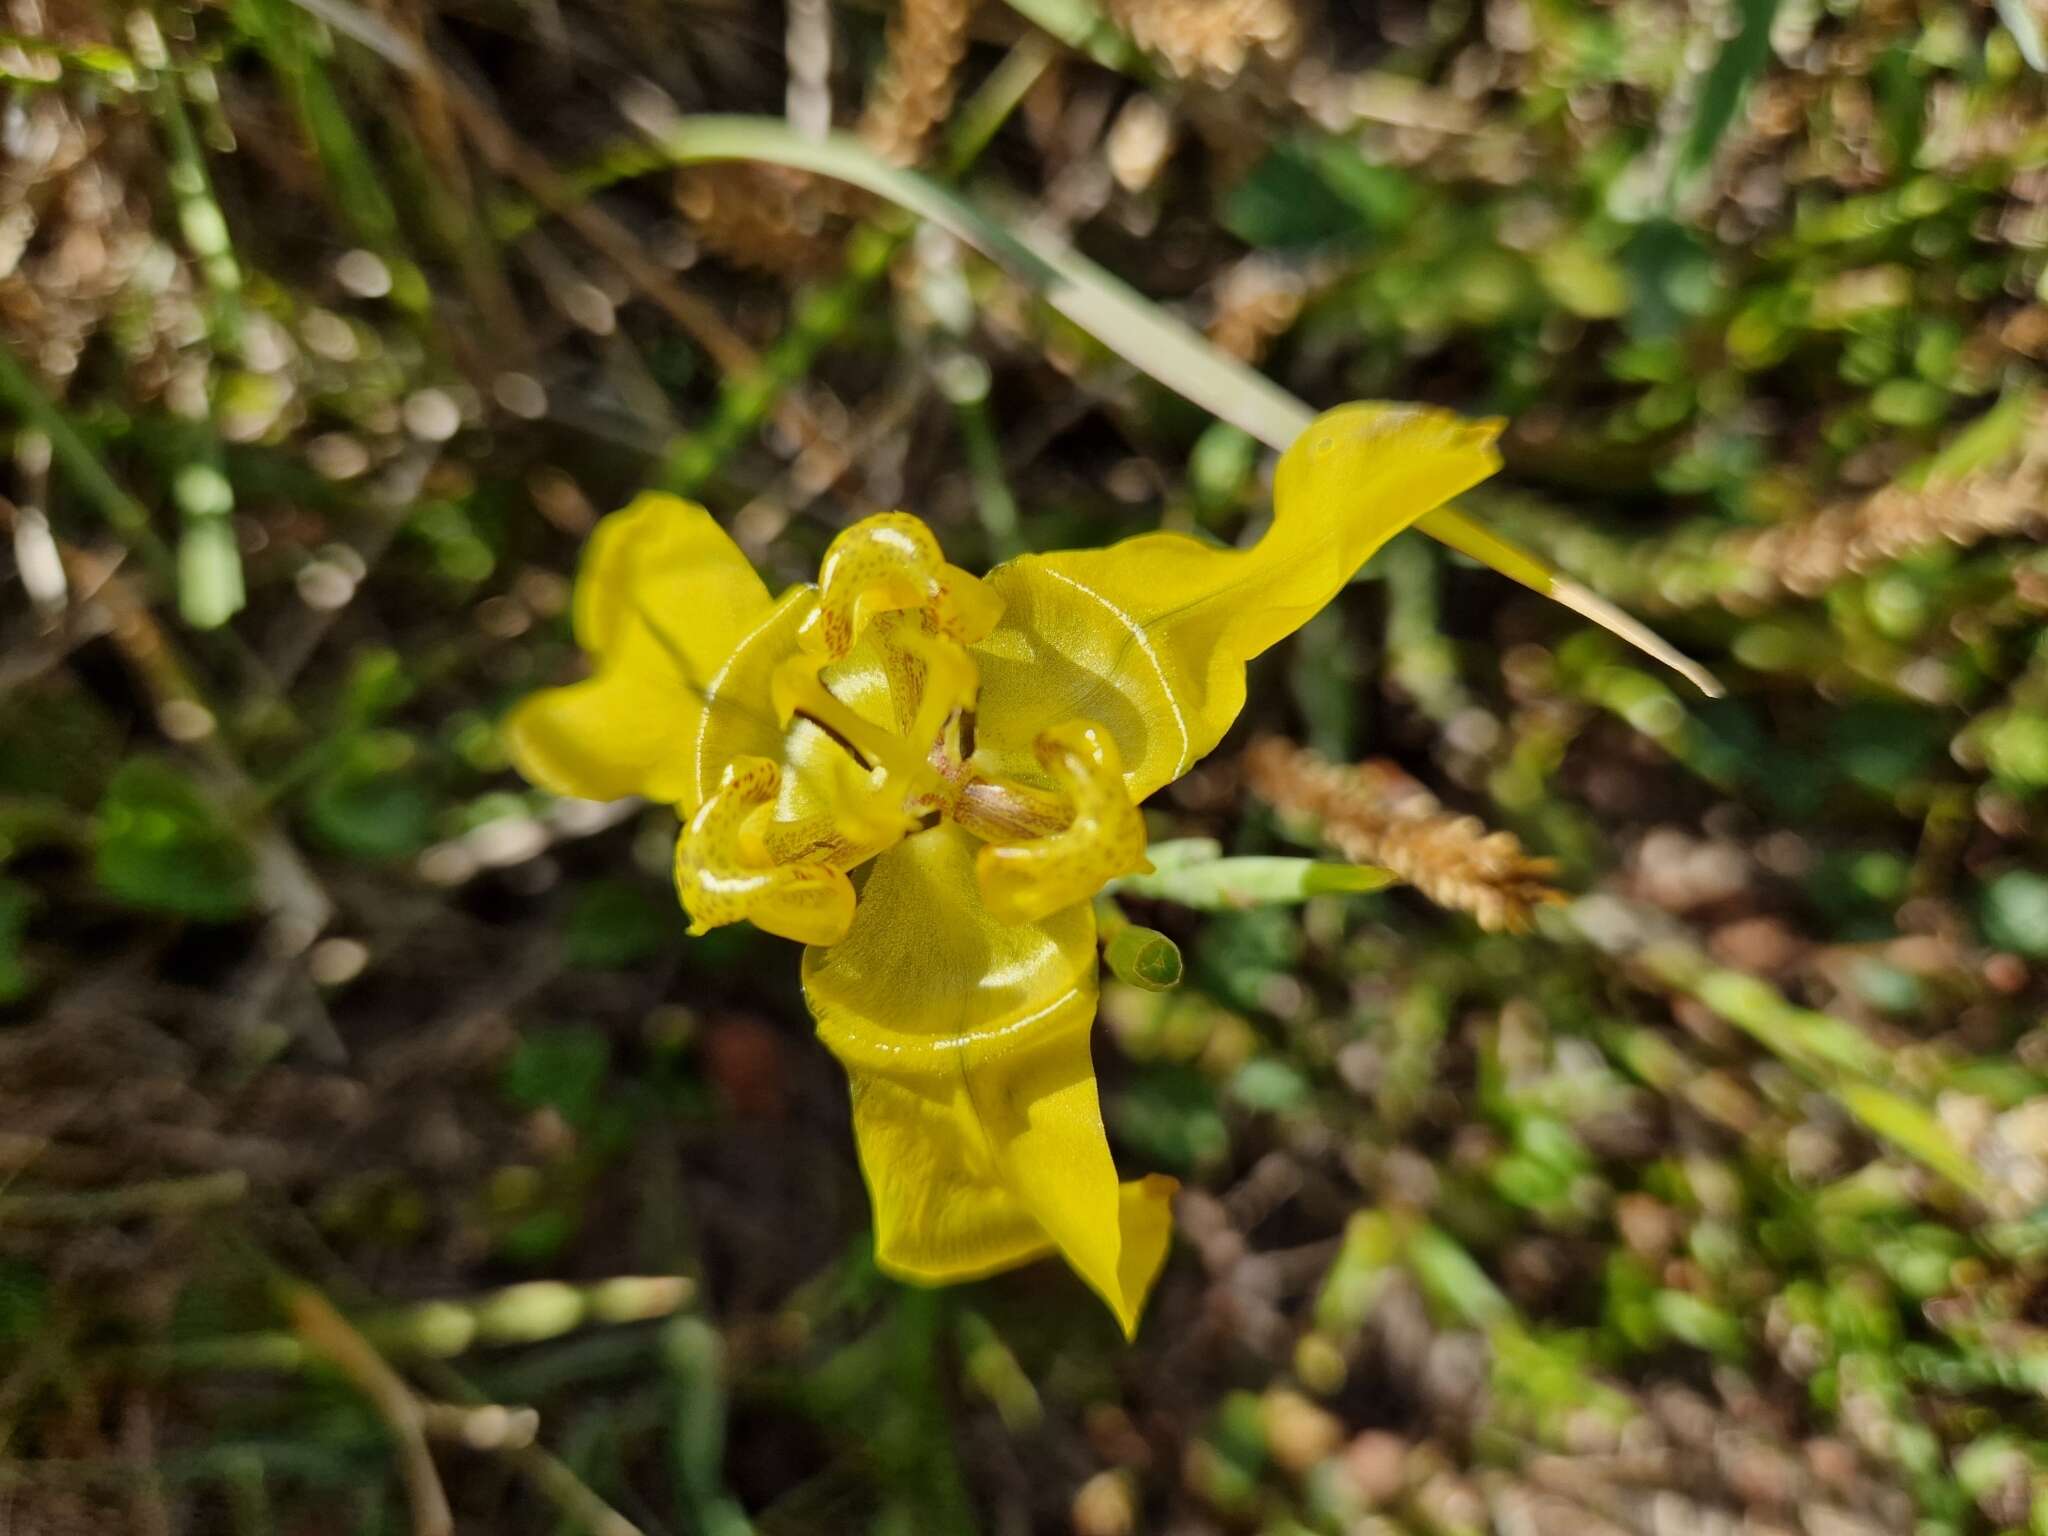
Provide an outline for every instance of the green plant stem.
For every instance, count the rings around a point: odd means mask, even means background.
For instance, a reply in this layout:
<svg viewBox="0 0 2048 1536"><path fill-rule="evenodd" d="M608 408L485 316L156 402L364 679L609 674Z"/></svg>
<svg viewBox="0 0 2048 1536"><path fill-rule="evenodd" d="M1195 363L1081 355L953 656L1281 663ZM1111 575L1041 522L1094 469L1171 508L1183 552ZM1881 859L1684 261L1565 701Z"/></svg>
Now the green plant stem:
<svg viewBox="0 0 2048 1536"><path fill-rule="evenodd" d="M1112 896L1099 896L1094 903L1099 939L1103 948L1105 963L1116 978L1147 991L1166 991L1179 984L1185 967L1177 945L1166 935L1132 922Z"/></svg>
<svg viewBox="0 0 2048 1536"><path fill-rule="evenodd" d="M143 558L155 576L168 577L174 567L168 550L152 528L147 511L119 485L92 446L73 426L64 412L44 392L6 343L0 340L0 401L10 405L30 426L46 435L56 458L86 498L96 506L114 532Z"/></svg>
<svg viewBox="0 0 2048 1536"><path fill-rule="evenodd" d="M1157 865L1152 873L1126 876L1112 883L1111 890L1175 902L1199 910L1237 910L1262 906L1296 904L1318 895L1360 894L1381 889L1400 880L1395 872L1379 867L1283 856L1248 856L1210 860L1187 865Z"/></svg>
<svg viewBox="0 0 2048 1536"><path fill-rule="evenodd" d="M247 1174L234 1170L146 1183L104 1190L0 1195L0 1227L96 1225L140 1217L182 1215L234 1205L247 1198L250 1186Z"/></svg>
<svg viewBox="0 0 2048 1536"><path fill-rule="evenodd" d="M1145 60L1131 40L1088 0L1008 0L1013 9L1053 37L1105 67L1132 75L1141 74Z"/></svg>
<svg viewBox="0 0 2048 1536"><path fill-rule="evenodd" d="M1026 548L1021 537L1019 507L1005 471L998 439L985 392L972 398L954 400L955 416L976 495L976 509L996 560L1000 561L1025 552Z"/></svg>
<svg viewBox="0 0 2048 1536"><path fill-rule="evenodd" d="M822 351L843 334L861 309L866 294L881 277L911 231L907 222L864 225L849 238L845 268L834 281L800 298L787 329L761 355L755 368L724 377L709 420L699 429L679 436L665 448L654 477L657 484L682 494L694 493L715 474L734 449L758 428L782 394L808 375Z"/></svg>
<svg viewBox="0 0 2048 1536"><path fill-rule="evenodd" d="M185 103L185 75L175 67L159 70L154 102L169 145L169 182L177 202L180 231L206 286L208 331L217 354L240 349L242 272L230 240L228 223L214 192L201 145ZM172 472L172 496L183 518L178 548L177 598L181 616L196 629L220 627L246 604L245 580L232 521L235 499L232 483L225 474L217 428L203 432L196 453ZM217 420L220 388L217 356L208 370L209 413Z"/></svg>

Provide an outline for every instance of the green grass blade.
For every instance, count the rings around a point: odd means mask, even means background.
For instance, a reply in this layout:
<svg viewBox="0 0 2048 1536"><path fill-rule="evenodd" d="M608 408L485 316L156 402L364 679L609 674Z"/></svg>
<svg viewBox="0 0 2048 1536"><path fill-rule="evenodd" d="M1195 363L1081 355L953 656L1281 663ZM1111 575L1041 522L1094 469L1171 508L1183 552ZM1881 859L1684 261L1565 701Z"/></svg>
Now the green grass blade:
<svg viewBox="0 0 2048 1536"><path fill-rule="evenodd" d="M1103 66L1124 73L1135 73L1141 66L1141 56L1128 37L1088 0L1010 0L1011 8L1056 39Z"/></svg>
<svg viewBox="0 0 2048 1536"><path fill-rule="evenodd" d="M358 135L337 90L317 54L312 34L285 0L242 0L235 10L236 20L253 40L287 90L300 125L319 162L339 208L358 237L387 256L402 247L398 212L376 168L375 160Z"/></svg>
<svg viewBox="0 0 2048 1536"><path fill-rule="evenodd" d="M1711 163L1715 150L1736 117L1751 83L1770 57L1770 33L1780 0L1740 0L1740 19L1737 31L1725 40L1701 85L1693 115L1674 167L1673 189L1676 193Z"/></svg>
<svg viewBox="0 0 2048 1536"><path fill-rule="evenodd" d="M4 342L0 342L0 401L12 407L20 418L49 438L54 456L82 495L95 505L112 529L161 575L171 571L170 556L151 526L147 511L120 486L90 443L77 431L64 411L48 397Z"/></svg>
<svg viewBox="0 0 2048 1536"><path fill-rule="evenodd" d="M1318 895L1367 893L1398 882L1400 877L1389 869L1285 856L1250 856L1220 859L1177 867L1156 868L1152 873L1124 877L1111 885L1115 891L1167 901L1200 910L1235 910L1272 905L1297 904Z"/></svg>
<svg viewBox="0 0 2048 1536"><path fill-rule="evenodd" d="M889 165L845 135L809 140L774 118L706 115L685 118L658 134L656 144L674 165L752 159L806 170L864 188L945 229L1031 285L1052 307L1158 382L1277 450L1284 451L1315 416L1310 407L1256 371L1221 352L1199 333L1055 238L1023 224L1007 227L930 178ZM1423 519L1417 526L1539 593L1556 599L1673 668L1710 692L1719 692L1710 675L1637 623L1528 553L1446 507Z"/></svg>
<svg viewBox="0 0 2048 1536"><path fill-rule="evenodd" d="M208 332L217 352L208 375L209 412L218 416L221 356L238 354L241 346L243 274L184 95L190 85L181 70L160 69L154 99L167 144L170 186L177 206L179 230L206 287ZM210 423L199 439L195 458L175 471L170 490L183 519L177 550L177 585L179 614L195 629L211 629L227 623L246 603L245 581L232 521L236 501L232 484L222 470L220 442Z"/></svg>
<svg viewBox="0 0 2048 1536"><path fill-rule="evenodd" d="M1996 0L1996 10L2000 20L2012 35L2026 63L2037 73L2048 73L2048 43L2044 43L2043 32L2030 0Z"/></svg>

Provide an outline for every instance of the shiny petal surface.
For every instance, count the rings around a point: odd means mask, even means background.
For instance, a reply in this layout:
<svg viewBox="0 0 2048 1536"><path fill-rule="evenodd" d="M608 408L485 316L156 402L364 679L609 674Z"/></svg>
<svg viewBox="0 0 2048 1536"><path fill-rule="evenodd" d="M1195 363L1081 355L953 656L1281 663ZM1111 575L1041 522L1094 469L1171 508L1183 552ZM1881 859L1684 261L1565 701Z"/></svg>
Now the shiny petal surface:
<svg viewBox="0 0 2048 1536"><path fill-rule="evenodd" d="M1150 1179L1119 1186L1102 1122L1088 1042L1097 996L1093 911L1083 902L1035 923L998 923L983 908L975 883L975 840L954 826L941 826L907 839L874 863L848 936L831 948L806 951L803 984L821 1036L850 1073L860 1159L874 1203L878 1259L891 1273L936 1283L988 1274L1057 1250L1104 1300L1131 1333L1169 1242L1172 1180Z"/></svg>
<svg viewBox="0 0 2048 1536"><path fill-rule="evenodd" d="M572 622L578 643L595 657L608 658L631 639L636 625L649 625L695 677L707 677L721 664L741 635L755 626L771 604L769 592L741 550L702 506L662 492L643 492L625 508L601 520L587 544L573 597Z"/></svg>
<svg viewBox="0 0 2048 1536"><path fill-rule="evenodd" d="M687 700L673 685L652 669L614 669L573 685L540 691L522 700L506 718L503 729L512 761L529 781L556 794L591 800L613 800L636 794L670 802L687 799L693 782L684 759Z"/></svg>
<svg viewBox="0 0 2048 1536"><path fill-rule="evenodd" d="M1132 798L1138 801L1177 777L1216 745L1243 707L1246 662L1289 634L1330 601L1378 547L1399 530L1496 471L1496 426L1429 409L1356 402L1320 416L1283 456L1276 475L1273 525L1255 546L1229 550L1176 534L1144 534L1110 547L1022 557L993 571L987 582L1006 604L1003 619L975 652L983 671L978 723L984 765L990 773L1030 777L1032 744L1047 727L1075 717L1099 721L1117 738Z"/></svg>
<svg viewBox="0 0 2048 1536"><path fill-rule="evenodd" d="M985 907L1001 921L1014 922L1040 919L1074 903L1090 900L1111 878L1151 869L1145 857L1146 835L1143 820L1125 787L1114 737L1088 721L1069 721L1042 734L1035 748L1040 765L1063 793L1072 813L1068 826L1057 832L1023 841L986 843L977 853L977 877Z"/></svg>
<svg viewBox="0 0 2048 1536"><path fill-rule="evenodd" d="M855 907L855 893L847 876L828 862L811 858L779 859L751 833L774 804L782 774L779 765L765 758L743 757L728 766L721 785L687 822L677 846L676 878L683 905L692 918L692 934L748 919L764 931L809 944L835 944L848 930Z"/></svg>
<svg viewBox="0 0 2048 1536"><path fill-rule="evenodd" d="M774 635L780 610L741 551L703 508L671 496L649 493L600 523L586 550L571 610L577 639L593 659L594 675L584 682L535 694L513 711L505 726L514 761L531 780L559 793L599 800L634 794L696 806L715 787L724 764L745 750L772 756L777 732L764 704L711 702L743 698L741 691L721 686L738 652L759 652ZM718 758L700 772L698 756ZM704 736L714 737L707 752L697 751Z"/></svg>

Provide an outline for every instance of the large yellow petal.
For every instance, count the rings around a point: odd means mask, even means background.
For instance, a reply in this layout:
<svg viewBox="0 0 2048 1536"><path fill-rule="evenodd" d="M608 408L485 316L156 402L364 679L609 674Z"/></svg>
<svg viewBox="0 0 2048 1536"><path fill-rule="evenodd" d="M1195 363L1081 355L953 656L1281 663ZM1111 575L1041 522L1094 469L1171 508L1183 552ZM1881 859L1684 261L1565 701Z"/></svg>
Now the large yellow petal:
<svg viewBox="0 0 2048 1536"><path fill-rule="evenodd" d="M771 604L769 592L742 551L702 506L663 492L640 493L627 507L601 520L586 546L573 599L572 624L580 646L602 660L631 639L638 625L652 626L683 669L695 680L707 678L725 659L741 635L756 626Z"/></svg>
<svg viewBox="0 0 2048 1536"><path fill-rule="evenodd" d="M716 786L725 764L744 754L775 756L780 733L766 705L765 676L795 647L795 629L811 601L800 588L777 605L741 551L703 508L668 495L648 492L600 523L588 544L574 595L572 617L577 640L593 658L595 674L585 682L532 695L509 715L505 732L514 761L531 780L559 793L599 800L638 794L695 808Z"/></svg>
<svg viewBox="0 0 2048 1536"><path fill-rule="evenodd" d="M1413 521L1495 472L1497 424L1472 422L1440 410L1357 402L1319 416L1283 456L1276 475L1273 525L1254 547L1230 550L1171 533L1144 534L1107 548L1025 556L997 568L987 580L1007 606L994 632L975 649L983 673L978 718L983 763L991 774L1032 778L1031 745L1045 728L1076 717L1100 722L1117 738L1132 799L1140 800L1184 772L1221 740L1245 702L1245 664L1323 608L1382 543Z"/></svg>
<svg viewBox="0 0 2048 1536"><path fill-rule="evenodd" d="M653 670L614 668L575 685L538 692L523 699L504 720L503 730L512 762L529 781L556 794L591 800L612 800L634 795L672 801L682 799L690 780L676 777L683 746L678 719L688 709L677 690Z"/></svg>
<svg viewBox="0 0 2048 1536"><path fill-rule="evenodd" d="M975 838L943 824L903 841L873 864L851 930L836 946L806 951L803 983L822 1038L848 1069L860 1159L874 1203L879 1263L904 1278L937 1284L997 1272L1056 1250L1109 1305L1128 1335L1132 1331L1170 1240L1171 1179L1153 1178L1119 1186L1101 1117L1088 1041L1097 997L1093 910L1083 902L1035 923L998 923L982 906L974 877Z"/></svg>

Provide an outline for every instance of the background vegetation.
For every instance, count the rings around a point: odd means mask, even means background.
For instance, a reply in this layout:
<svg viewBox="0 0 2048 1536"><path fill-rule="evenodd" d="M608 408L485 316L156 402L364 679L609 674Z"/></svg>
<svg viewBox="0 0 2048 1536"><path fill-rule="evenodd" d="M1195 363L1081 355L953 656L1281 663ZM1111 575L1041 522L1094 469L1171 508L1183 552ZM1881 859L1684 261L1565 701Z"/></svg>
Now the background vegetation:
<svg viewBox="0 0 2048 1536"><path fill-rule="evenodd" d="M193 1533L1269 1533L1374 1536L1958 1533L2048 1528L2047 560L2035 545L2048 492L2048 96L2030 3L1114 0L895 0L895 6L571 0L0 0L0 505L13 546L0 632L0 1533ZM523 690L572 675L567 584L592 519L650 483L701 496L778 583L807 577L837 527L899 504L931 520L964 565L1166 525L1236 537L1261 519L1268 456L1058 318L1028 284L861 196L784 169L670 166L648 133L703 110L836 123L1011 224L1060 234L1312 403L1385 395L1510 416L1505 474L1465 504L1709 660L1731 696L1707 702L1566 612L1409 534L1260 674L1241 737L1156 804L1155 834L1391 863L1411 886L1237 912L1128 900L1187 956L1179 990L1110 989L1096 1051L1119 1155L1184 1178L1177 1245L1135 1348L1056 1265L935 1294L875 1274L838 1069L809 1036L789 947L740 930L683 938L665 810L550 803L508 772L494 722Z"/></svg>

